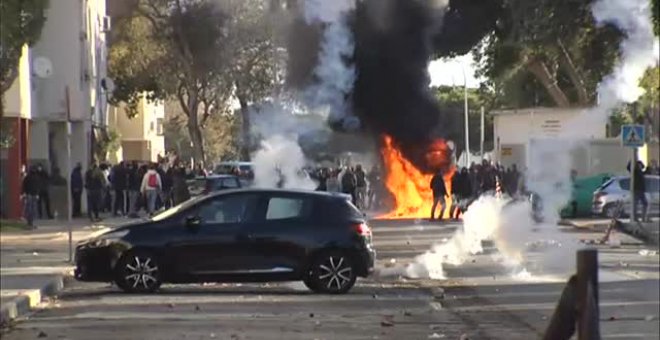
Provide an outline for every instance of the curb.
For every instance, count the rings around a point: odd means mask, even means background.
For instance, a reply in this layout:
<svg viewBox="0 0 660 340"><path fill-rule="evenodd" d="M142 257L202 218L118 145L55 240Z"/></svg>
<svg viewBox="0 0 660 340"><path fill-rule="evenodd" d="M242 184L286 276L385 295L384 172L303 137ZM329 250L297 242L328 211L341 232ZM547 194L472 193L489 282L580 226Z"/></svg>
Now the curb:
<svg viewBox="0 0 660 340"><path fill-rule="evenodd" d="M4 303L0 306L0 327L5 327L12 321L19 317L26 315L46 297L55 295L63 289L64 285L64 276L60 275L50 280L40 289L29 290L22 292L14 299L8 302Z"/></svg>

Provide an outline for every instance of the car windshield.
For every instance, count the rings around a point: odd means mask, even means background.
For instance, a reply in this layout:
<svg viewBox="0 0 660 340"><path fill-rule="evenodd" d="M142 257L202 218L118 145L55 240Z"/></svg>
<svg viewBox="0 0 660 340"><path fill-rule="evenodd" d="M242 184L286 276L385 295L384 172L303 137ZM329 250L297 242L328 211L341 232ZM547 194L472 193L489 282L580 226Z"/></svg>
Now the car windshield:
<svg viewBox="0 0 660 340"><path fill-rule="evenodd" d="M198 197L190 199L178 205L159 213L151 218L151 220L156 222L164 220L174 215L179 212L187 209L193 206L203 200L204 196Z"/></svg>

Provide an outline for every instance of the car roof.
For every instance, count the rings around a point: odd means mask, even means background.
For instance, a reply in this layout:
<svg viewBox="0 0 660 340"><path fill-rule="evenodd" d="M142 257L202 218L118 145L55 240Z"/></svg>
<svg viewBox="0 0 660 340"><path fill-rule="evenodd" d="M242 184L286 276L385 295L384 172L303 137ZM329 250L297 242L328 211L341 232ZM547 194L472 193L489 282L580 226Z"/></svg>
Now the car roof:
<svg viewBox="0 0 660 340"><path fill-rule="evenodd" d="M611 179L615 179L617 180L624 179L628 179L631 177L629 176L613 176L615 177L611 177ZM660 179L660 177L659 175L655 175L645 174L644 177L651 178Z"/></svg>
<svg viewBox="0 0 660 340"><path fill-rule="evenodd" d="M346 194L335 192L317 191L297 189L285 189L263 188L242 188L236 189L225 190L221 192L213 193L209 194L209 196L218 196L230 194L235 193L246 193L269 194L284 194L291 195L312 196L330 198L337 198L346 199Z"/></svg>
<svg viewBox="0 0 660 340"><path fill-rule="evenodd" d="M225 178L238 179L238 177L234 175L226 174L210 174L212 175L202 176L198 176L194 179L202 180L207 179L223 179Z"/></svg>

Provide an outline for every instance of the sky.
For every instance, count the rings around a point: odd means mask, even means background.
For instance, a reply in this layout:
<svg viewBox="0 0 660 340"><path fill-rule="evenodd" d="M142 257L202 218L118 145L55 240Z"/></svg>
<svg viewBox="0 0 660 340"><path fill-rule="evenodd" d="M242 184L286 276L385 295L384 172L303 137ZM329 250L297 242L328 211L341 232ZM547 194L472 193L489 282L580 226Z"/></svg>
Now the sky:
<svg viewBox="0 0 660 340"><path fill-rule="evenodd" d="M430 62L428 69L431 79L431 86L447 85L448 86L463 86L464 80L463 70L464 70L468 88L479 88L480 82L475 76L475 69L472 54L468 52L468 54L449 59L437 59Z"/></svg>

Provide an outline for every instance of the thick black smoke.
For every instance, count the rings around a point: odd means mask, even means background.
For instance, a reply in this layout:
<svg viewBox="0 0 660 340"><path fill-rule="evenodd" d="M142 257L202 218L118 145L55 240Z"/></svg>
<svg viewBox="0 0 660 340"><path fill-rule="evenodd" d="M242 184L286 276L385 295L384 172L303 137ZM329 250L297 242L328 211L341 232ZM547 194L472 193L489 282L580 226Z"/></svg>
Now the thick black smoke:
<svg viewBox="0 0 660 340"><path fill-rule="evenodd" d="M421 167L425 166L423 155L431 141L436 138L455 139L461 133L449 127L462 125L451 123L452 117L439 110L439 104L429 90L428 64L432 58L466 53L488 33L494 29L500 13L501 0L452 0L448 2L440 0L362 0L357 2L357 6L352 18L355 46L354 62L357 70L357 78L351 98L354 114L360 118L366 131L379 137L385 134L392 136L408 158ZM305 23L300 20L294 24L289 45L289 68L288 81L291 86L303 87L312 82L313 67L316 63L321 29L317 27L303 27Z"/></svg>

